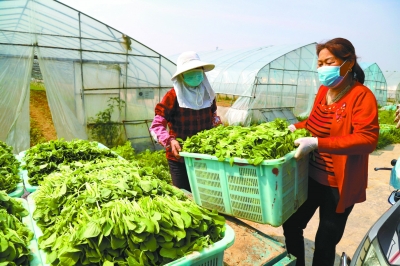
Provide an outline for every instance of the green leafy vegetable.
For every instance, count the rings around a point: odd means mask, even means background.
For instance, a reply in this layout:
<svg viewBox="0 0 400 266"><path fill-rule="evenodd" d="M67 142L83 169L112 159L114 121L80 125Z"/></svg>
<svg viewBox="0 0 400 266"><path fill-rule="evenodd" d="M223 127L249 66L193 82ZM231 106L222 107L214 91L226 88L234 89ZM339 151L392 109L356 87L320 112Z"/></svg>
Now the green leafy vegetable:
<svg viewBox="0 0 400 266"><path fill-rule="evenodd" d="M225 219L215 211L210 211L199 206L187 198L181 190L159 179L151 171L142 171L136 161L129 162L117 159L108 159L82 163L79 168L73 165L66 167L45 177L40 187L33 195L36 207L32 217L44 233L39 239L40 248L47 252L47 263L54 265L89 264L104 265L163 265L194 251L201 249L221 239L225 229Z"/></svg>
<svg viewBox="0 0 400 266"><path fill-rule="evenodd" d="M294 145L294 140L301 137L310 136L310 133L305 129L298 129L292 133L288 128L288 124L285 120L277 118L274 121L248 127L236 126L220 126L207 130L202 131L195 135L186 139L183 143L182 151L186 152L206 154L216 156L218 160L223 161L227 158L233 163L233 157L247 159L250 164L256 165L260 164L263 160L274 159L280 158L296 149Z"/></svg>
<svg viewBox="0 0 400 266"><path fill-rule="evenodd" d="M15 156L12 152L12 147L7 145L5 142L0 141L0 190L4 190L8 193L12 192L17 188L17 184L21 182L21 179L19 175L19 171L20 163L15 157Z"/></svg>
<svg viewBox="0 0 400 266"><path fill-rule="evenodd" d="M146 150L142 152L136 154L134 150L131 145L131 141L128 141L123 145L112 148L112 150L125 159L129 161L135 161L137 162L141 172L144 176L147 172L150 175L154 175L158 178L165 181L170 184L172 184L172 180L170 175L168 162L166 158L165 150L154 151Z"/></svg>
<svg viewBox="0 0 400 266"><path fill-rule="evenodd" d="M28 211L23 206L21 202L8 196L4 191L0 191L0 265L30 265L29 262L31 258L30 252L28 246L33 237L33 233L21 222L21 218L28 215Z"/></svg>
<svg viewBox="0 0 400 266"><path fill-rule="evenodd" d="M85 140L79 140L67 141L60 139L38 144L35 146L27 150L26 153L22 159L25 163L22 167L28 171L29 183L32 185L39 185L45 176L55 171L59 171L63 167L68 167L71 163L92 161L96 159L114 158L118 157L115 153L108 149L100 148L97 142L92 142ZM78 168L80 166L75 164Z"/></svg>

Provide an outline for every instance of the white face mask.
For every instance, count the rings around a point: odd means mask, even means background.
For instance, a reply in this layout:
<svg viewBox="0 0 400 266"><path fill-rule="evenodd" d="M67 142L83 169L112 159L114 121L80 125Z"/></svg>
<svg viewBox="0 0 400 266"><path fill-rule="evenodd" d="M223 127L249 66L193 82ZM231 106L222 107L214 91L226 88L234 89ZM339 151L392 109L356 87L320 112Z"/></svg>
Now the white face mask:
<svg viewBox="0 0 400 266"><path fill-rule="evenodd" d="M204 70L198 69L194 69L183 73L183 79L186 84L192 87L196 87L200 85L204 78L203 71Z"/></svg>
<svg viewBox="0 0 400 266"><path fill-rule="evenodd" d="M333 87L340 83L343 79L345 77L340 76L340 69L344 64L347 60L346 59L341 66L324 66L320 67L317 69L319 77L320 82L324 85L329 87Z"/></svg>

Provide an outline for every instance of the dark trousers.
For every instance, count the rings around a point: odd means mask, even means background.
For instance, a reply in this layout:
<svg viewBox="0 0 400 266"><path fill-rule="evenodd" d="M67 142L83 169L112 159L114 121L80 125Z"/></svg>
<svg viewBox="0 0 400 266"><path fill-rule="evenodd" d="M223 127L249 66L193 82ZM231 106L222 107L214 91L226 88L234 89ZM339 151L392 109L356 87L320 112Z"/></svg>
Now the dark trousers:
<svg viewBox="0 0 400 266"><path fill-rule="evenodd" d="M336 209L339 199L338 189L323 185L309 178L308 193L308 198L299 208L283 225L283 231L285 238L287 252L297 257L296 266L305 266L305 255L303 231L319 206L319 224L315 239L315 248L312 266L334 266L336 247L343 235L348 216L352 210L354 205L347 208L344 213L336 213Z"/></svg>
<svg viewBox="0 0 400 266"><path fill-rule="evenodd" d="M190 184L185 165L185 163L181 163L176 161L170 160L168 160L169 167L173 185L179 188L181 188L191 192Z"/></svg>

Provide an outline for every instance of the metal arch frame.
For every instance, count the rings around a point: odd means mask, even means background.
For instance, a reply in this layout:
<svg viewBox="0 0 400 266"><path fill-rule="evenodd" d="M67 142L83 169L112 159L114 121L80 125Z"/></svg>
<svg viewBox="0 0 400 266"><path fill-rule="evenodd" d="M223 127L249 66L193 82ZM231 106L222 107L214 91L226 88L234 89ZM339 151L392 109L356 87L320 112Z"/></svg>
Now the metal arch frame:
<svg viewBox="0 0 400 266"><path fill-rule="evenodd" d="M175 65L172 61L158 53L152 49L138 41L125 34L130 40L131 40L137 43L150 51L156 55L130 54L129 52L123 53L102 51L94 50L67 48L63 47L51 46L42 46L38 45L38 47L59 49L68 50L72 50L86 52L92 52L108 54L123 55L135 56L139 57L154 58L158 58L160 63L162 58ZM116 36L111 33L112 40L108 40L96 38L81 37L82 31L81 27L79 29L79 36L66 35L52 34L45 34L38 32L31 32L12 30L8 30L0 29L0 33L7 32L18 33L33 34L38 35L59 37L63 37L67 39L76 38L82 40L88 40L99 41L108 43L121 43ZM53 1L74 11L78 13L78 18L79 28L82 22L81 23L79 16L83 15L102 25L104 25L108 30L112 30L121 34L122 35L123 33L104 23L84 13L56 0ZM30 1L46 7L56 12L61 13L72 19L76 20L76 18L69 16L64 13L60 11L45 5L42 2L34 0L26 0L25 5L22 10L28 9L27 5ZM6 43L11 45L15 45L30 46L25 44L16 44ZM25 12L20 12L21 15L19 19L20 20L22 19L22 15ZM158 68L161 69L162 65ZM17 21L16 25L19 24ZM159 71L160 75L162 73ZM92 26L88 25L89 26L93 28ZM0 43L1 44L6 44L4 43ZM105 33L103 30L103 34ZM13 8L19 8L15 7Z"/></svg>
<svg viewBox="0 0 400 266"><path fill-rule="evenodd" d="M111 52L117 48L113 45L112 50L107 51L107 45L109 45L122 42L116 37L115 33L123 33L83 13L56 0L53 1L76 12L77 17L71 15L56 7L47 5L44 2L35 0L25 0L24 5L8 7L8 9L18 10L19 16L17 20L13 18L7 20L11 21L6 25L15 24L14 30L0 28L0 33L6 42L0 42L0 45L23 46L28 46L41 48L62 50L79 52L79 58L73 59L66 58L46 57L46 59L59 60L68 60L80 62L82 87L80 92L83 106L85 105L84 100L85 91L90 90L84 88L83 64L92 62L117 63L125 65L125 76L121 86L117 88L106 88L119 90L119 97L122 97L121 92L130 89L138 89L147 88L158 89L158 97L161 98L161 90L170 88L171 86L166 87L161 85L163 71L170 72L171 67L175 65L175 63L143 44L125 34L123 34L133 42L138 45L138 49L133 47L132 53L127 48L125 52ZM67 25L67 35L61 34L57 30L52 23L44 22L41 18L41 16L46 16L46 9L40 10L36 10L30 6L31 3L40 5L52 12L57 12L77 22L73 29L78 30L78 36L72 35L68 28L72 30L72 26ZM134 76L129 77L129 72L144 72L139 68L128 69L128 66L131 62L132 57L143 65L148 67L159 79L155 82L151 82L145 79L135 79L138 81L145 81L151 86L128 86L128 79ZM21 30L28 22L26 18L30 16L27 10L39 15L36 19L39 23L49 25L48 27L44 27L47 33L25 31ZM56 37L49 40L55 45L41 45L38 43L23 43L23 37L29 35ZM100 42L104 45L99 49L83 49L83 40L90 41ZM84 32L82 28L83 23L88 27L92 27L104 36L110 36L110 39L99 38L95 38L95 33ZM105 55L104 60L90 60L83 58L83 53L96 53ZM96 22L105 27L108 32L95 27L90 23L86 23L81 20L83 16ZM125 62L118 62L114 60L107 61L107 55L125 56ZM150 58L152 62L147 62L139 58ZM89 91L99 91L104 90L104 88L96 88ZM60 23L56 16L49 18ZM158 61L158 68L153 68L157 64L152 65L154 61ZM133 122L122 119L123 124ZM127 109L125 106L125 113L124 118L126 119L127 115ZM4 16L8 16L16 13L4 14ZM76 38L80 42L71 41ZM85 124L87 124L87 119L85 115ZM145 122L148 128L148 121L144 121ZM0 12L0 22L2 15ZM170 62L171 66L167 66ZM152 142L151 135L149 135Z"/></svg>

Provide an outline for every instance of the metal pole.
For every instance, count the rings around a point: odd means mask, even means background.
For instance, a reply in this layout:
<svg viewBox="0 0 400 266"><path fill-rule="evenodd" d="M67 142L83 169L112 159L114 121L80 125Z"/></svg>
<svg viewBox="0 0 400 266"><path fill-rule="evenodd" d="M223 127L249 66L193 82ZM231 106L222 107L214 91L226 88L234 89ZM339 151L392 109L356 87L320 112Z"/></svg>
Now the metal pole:
<svg viewBox="0 0 400 266"><path fill-rule="evenodd" d="M161 100L161 55L159 55L159 68L158 83L158 92L159 96L158 98L160 102Z"/></svg>
<svg viewBox="0 0 400 266"><path fill-rule="evenodd" d="M296 106L297 101L298 85L299 78L300 68L302 57L302 51L303 47L301 48L300 49L300 56L298 65L298 69L299 71L297 73L296 88L295 99L294 106ZM293 112L294 114L294 109Z"/></svg>
<svg viewBox="0 0 400 266"><path fill-rule="evenodd" d="M87 128L87 126L86 110L85 105L84 88L84 84L83 65L82 47L81 30L81 14L82 13L78 12L78 16L79 34L79 43L80 47L79 51L80 59L81 79L81 91L82 107L84 124Z"/></svg>
<svg viewBox="0 0 400 266"><path fill-rule="evenodd" d="M125 68L125 86L128 87L128 72L129 54L128 49L129 49L128 45L130 45L127 43L126 55ZM125 101L124 112L124 119L127 119L127 91L128 90L124 89L124 97ZM126 134L126 139L128 139L126 129L124 124L125 136ZM121 90L118 91L121 93ZM129 38L128 35L127 38Z"/></svg>

